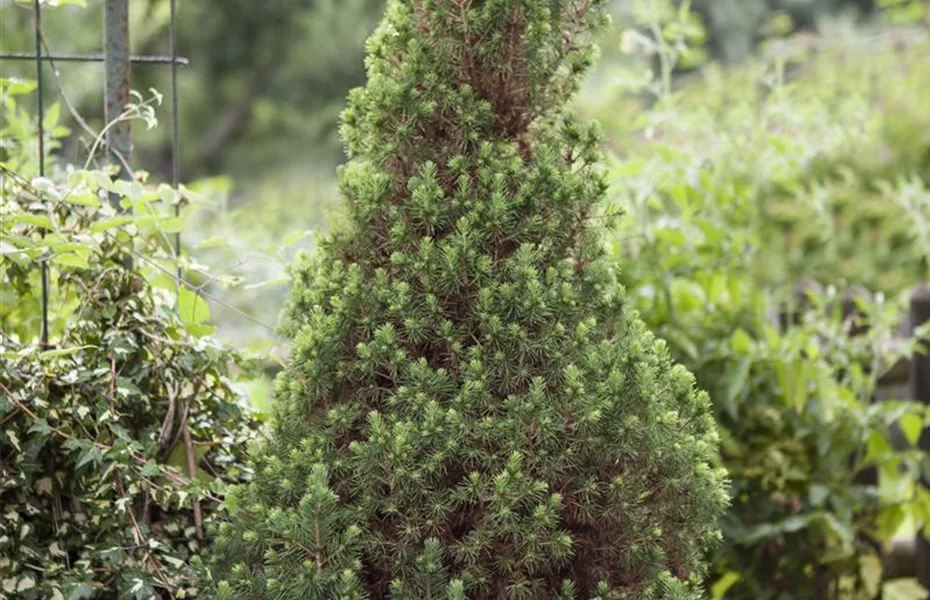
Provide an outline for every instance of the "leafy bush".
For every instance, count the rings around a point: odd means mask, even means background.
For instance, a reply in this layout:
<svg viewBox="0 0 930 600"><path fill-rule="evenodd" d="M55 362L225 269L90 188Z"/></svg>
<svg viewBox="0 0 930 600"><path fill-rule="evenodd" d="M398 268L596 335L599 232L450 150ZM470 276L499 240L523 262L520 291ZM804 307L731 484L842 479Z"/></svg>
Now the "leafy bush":
<svg viewBox="0 0 930 600"><path fill-rule="evenodd" d="M700 14L708 30L708 46L716 58L728 62L734 62L749 59L756 48L773 30L783 32L822 30L828 28L827 21L844 18L861 22L871 20L888 20L894 22L909 22L926 20L928 12L921 0L695 0L691 1L677 0L679 4L691 4L696 12Z"/></svg>
<svg viewBox="0 0 930 600"><path fill-rule="evenodd" d="M877 552L908 520L913 527L927 523L930 496L916 482L924 456L912 448L926 419L924 408L891 402L873 403L879 378L913 346L898 336L902 294L919 281L930 279L926 234L930 216L930 200L925 181L928 140L919 136L899 137L897 131L926 129L926 112L886 109L922 102L913 91L927 75L924 46L892 51L870 47L868 56L840 50L794 59L794 81L786 81L785 61L726 74L709 66L703 83L675 92L659 84L655 106L630 125L616 123L614 186L617 204L625 208L614 242L615 256L625 265L622 275L647 323L711 393L721 429L723 463L733 480L733 508L723 521L726 542L716 555L714 595L730 600L807 598L870 599L877 596L881 571ZM858 302L859 319L845 316L840 290L863 284L874 292ZM806 298L807 309L796 307L795 286L814 276L827 288ZM905 448L893 443L888 430L894 422L904 431ZM865 475L868 467L877 467L878 482ZM779 313L797 311L796 322Z"/></svg>
<svg viewBox="0 0 930 600"><path fill-rule="evenodd" d="M341 188L350 209L350 226L322 243L319 257L298 262L290 313L294 342L290 362L277 383L273 438L255 456L255 480L229 495L238 512L219 529L217 577L220 598L575 598L680 599L700 597L705 551L717 538L716 521L726 502L722 474L710 465L717 443L708 398L639 321L606 259L596 217L606 186L599 164L598 132L562 112L593 55L588 31L601 22L602 1L541 3L535 0L490 0L471 4L443 1L391 2L386 18L368 45L369 87L352 93L343 131L353 159L342 174Z"/></svg>
<svg viewBox="0 0 930 600"><path fill-rule="evenodd" d="M173 215L173 204L181 199L168 187L154 189L135 182L112 183L107 173L56 165L52 177L34 177L34 121L16 105L17 95L31 91L30 84L0 80L5 119L2 193L0 200L0 427L0 597L29 599L191 598L198 593L199 554L209 541L204 529L215 516L227 484L244 480L248 473L244 463L245 443L256 436L259 426L232 385L230 368L245 361L205 335L208 311L204 300L186 286L178 293L172 276L179 263L165 251L163 236L178 230L184 219ZM38 344L41 316L41 266L49 267L51 304L49 348ZM55 126L57 108L42 116L53 138L66 133ZM107 200L111 193L135 213L117 215Z"/></svg>

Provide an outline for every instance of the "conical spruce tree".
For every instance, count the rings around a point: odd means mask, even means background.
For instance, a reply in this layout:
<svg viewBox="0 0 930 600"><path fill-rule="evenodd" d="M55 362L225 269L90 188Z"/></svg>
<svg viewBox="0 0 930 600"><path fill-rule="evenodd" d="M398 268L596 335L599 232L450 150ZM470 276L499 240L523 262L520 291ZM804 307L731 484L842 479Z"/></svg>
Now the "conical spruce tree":
<svg viewBox="0 0 930 600"><path fill-rule="evenodd" d="M220 599L278 599L690 599L700 597L704 552L718 537L715 522L727 503L724 476L710 465L718 443L708 399L633 313L604 254L595 212L605 193L596 129L566 115L564 107L593 58L592 31L605 21L603 0L394 0L367 48L368 86L352 92L342 131L352 159L339 176L350 225L324 242L316 258L298 262L290 311L293 341L291 362L277 381L274 434L255 454L255 480L231 494L235 513L218 535L215 577Z"/></svg>

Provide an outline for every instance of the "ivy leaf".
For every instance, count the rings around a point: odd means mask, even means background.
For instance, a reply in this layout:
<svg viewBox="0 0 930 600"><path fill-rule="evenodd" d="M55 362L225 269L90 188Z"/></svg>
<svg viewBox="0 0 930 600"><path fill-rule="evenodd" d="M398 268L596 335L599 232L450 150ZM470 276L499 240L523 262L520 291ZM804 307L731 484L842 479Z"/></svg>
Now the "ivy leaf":
<svg viewBox="0 0 930 600"><path fill-rule="evenodd" d="M75 468L78 469L87 464L92 463L97 464L101 461L103 457L100 449L95 446L90 445L82 450L78 458Z"/></svg>
<svg viewBox="0 0 930 600"><path fill-rule="evenodd" d="M94 589L89 585L83 582L78 584L73 588L68 596L68 600L88 600L94 596Z"/></svg>
<svg viewBox="0 0 930 600"><path fill-rule="evenodd" d="M36 433L43 436L48 436L51 432L51 428L48 423L44 418L40 418L35 421L28 431L30 433Z"/></svg>
<svg viewBox="0 0 930 600"><path fill-rule="evenodd" d="M140 474L144 477L154 477L160 474L160 469L158 465L152 460L148 460L142 468L141 467Z"/></svg>

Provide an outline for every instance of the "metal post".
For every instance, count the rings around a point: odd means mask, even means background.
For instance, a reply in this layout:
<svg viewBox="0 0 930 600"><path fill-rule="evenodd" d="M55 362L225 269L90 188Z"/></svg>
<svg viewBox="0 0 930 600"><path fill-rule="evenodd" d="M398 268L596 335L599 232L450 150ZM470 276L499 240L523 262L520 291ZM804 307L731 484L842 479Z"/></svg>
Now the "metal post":
<svg viewBox="0 0 930 600"><path fill-rule="evenodd" d="M36 67L37 122L38 154L38 169L40 177L45 177L44 102L44 94L42 74L42 45L41 22L41 7L40 0L34 0L34 15ZM49 275L48 262L44 260L41 264L41 286L42 306L40 340L41 348L47 348L49 343L49 327L48 323L49 303Z"/></svg>
<svg viewBox="0 0 930 600"><path fill-rule="evenodd" d="M170 87L172 107L171 117L172 171L172 187L177 191L180 181L179 116L179 111L177 81L178 66L177 55L177 25L176 0L170 0L169 49L171 60L171 70ZM181 234L179 230L175 238L175 250L176 258L180 258L181 250ZM175 215L180 216L180 201L175 207ZM178 276L179 282L182 275L178 266Z"/></svg>
<svg viewBox="0 0 930 600"><path fill-rule="evenodd" d="M922 351L915 352L911 360L910 381L910 391L912 395L912 399L926 405L930 405L930 340L923 340L920 345ZM930 322L930 284L921 284L916 287L911 296L909 321L912 332L925 323ZM918 532L916 543L916 571L919 582L925 587L930 587L930 545L922 532ZM930 428L925 428L922 432L918 442L919 449L926 451L930 450ZM922 482L925 486L930 484L925 478Z"/></svg>
<svg viewBox="0 0 930 600"><path fill-rule="evenodd" d="M108 125L106 140L112 164L120 166L120 178L128 180L131 176L123 164L131 164L131 129L129 119L119 119L130 100L131 65L128 0L106 0L104 13L105 79L105 119ZM118 197L111 195L111 201L118 207Z"/></svg>

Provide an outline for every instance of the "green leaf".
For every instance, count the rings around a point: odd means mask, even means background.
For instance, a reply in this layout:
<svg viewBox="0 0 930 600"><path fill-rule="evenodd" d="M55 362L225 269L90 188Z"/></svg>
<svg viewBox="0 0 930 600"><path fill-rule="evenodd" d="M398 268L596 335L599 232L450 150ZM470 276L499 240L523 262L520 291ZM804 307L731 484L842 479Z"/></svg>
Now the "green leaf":
<svg viewBox="0 0 930 600"><path fill-rule="evenodd" d="M10 219L14 223L20 223L52 231L56 229L55 228L51 218L45 215L17 214Z"/></svg>
<svg viewBox="0 0 930 600"><path fill-rule="evenodd" d="M91 171L89 174L90 179L101 188L114 193L121 193L115 182L105 173L101 171Z"/></svg>
<svg viewBox="0 0 930 600"><path fill-rule="evenodd" d="M172 215L148 215L137 219L137 224L141 227L152 227L156 230L170 234L177 233L183 230L189 217L192 213L194 209L190 208L176 216Z"/></svg>
<svg viewBox="0 0 930 600"><path fill-rule="evenodd" d="M178 313L182 321L186 325L198 325L210 320L210 312L209 307L205 300L197 293L186 286L182 286L179 292L178 301Z"/></svg>
<svg viewBox="0 0 930 600"><path fill-rule="evenodd" d="M824 502L830 494L830 489L828 486L821 484L812 484L809 489L809 500L812 505L816 507L822 506Z"/></svg>
<svg viewBox="0 0 930 600"><path fill-rule="evenodd" d="M166 464L187 475L188 473L188 454L186 445L182 443L178 443L173 448L166 462ZM211 444L198 444L193 447L195 466L197 466L210 449ZM209 482L212 478L202 470L198 468L195 471L197 478Z"/></svg>
<svg viewBox="0 0 930 600"><path fill-rule="evenodd" d="M742 579L740 573L732 571L726 573L711 585L711 594L712 600L722 600L731 588Z"/></svg>
<svg viewBox="0 0 930 600"><path fill-rule="evenodd" d="M56 102L47 110L43 120L43 125L44 129L49 130L53 129L57 125L60 115L60 104Z"/></svg>
<svg viewBox="0 0 930 600"><path fill-rule="evenodd" d="M185 326L185 330L190 334L197 338L213 335L216 330L215 326L200 324L189 324Z"/></svg>
<svg viewBox="0 0 930 600"><path fill-rule="evenodd" d="M840 546L834 546L832 549L832 556L824 556L825 561L829 559L838 560L851 556L855 552L854 543L856 534L853 530L852 523L838 519L833 513L827 512L822 514L822 521L826 527L840 542Z"/></svg>
<svg viewBox="0 0 930 600"><path fill-rule="evenodd" d="M144 465L141 469L140 473L143 477L147 477L149 478L154 477L160 474L160 468L154 461L150 459Z"/></svg>
<svg viewBox="0 0 930 600"><path fill-rule="evenodd" d="M0 241L0 256L8 254L21 253L26 251L6 242Z"/></svg>
<svg viewBox="0 0 930 600"><path fill-rule="evenodd" d="M882 585L882 596L883 600L926 600L928 597L928 590L921 585L917 579L910 578L908 579L899 579L886 582Z"/></svg>
<svg viewBox="0 0 930 600"><path fill-rule="evenodd" d="M187 214L183 214L176 217L171 217L160 220L155 225L157 229L165 233L172 234L181 232L185 226L187 218Z"/></svg>
<svg viewBox="0 0 930 600"><path fill-rule="evenodd" d="M47 436L51 433L51 429L48 423L44 418L40 418L35 421L28 431L30 433L37 433L41 435Z"/></svg>
<svg viewBox="0 0 930 600"><path fill-rule="evenodd" d="M85 583L79 583L73 588L68 596L68 600L88 600L92 598L94 594L94 589L89 585Z"/></svg>
<svg viewBox="0 0 930 600"><path fill-rule="evenodd" d="M96 194L88 190L85 190L80 192L74 192L66 196L63 201L69 204L96 208L102 205Z"/></svg>
<svg viewBox="0 0 930 600"><path fill-rule="evenodd" d="M11 95L19 95L31 93L36 89L38 83L34 80L27 80L16 78L0 78L0 89L3 93Z"/></svg>
<svg viewBox="0 0 930 600"><path fill-rule="evenodd" d="M52 262L59 265L86 269L90 267L87 255L85 254L71 253L65 254L58 254L51 259Z"/></svg>
<svg viewBox="0 0 930 600"><path fill-rule="evenodd" d="M876 521L877 534L879 540L884 541L891 539L898 531L907 518L907 514L904 507L900 505L889 505L881 508Z"/></svg>
<svg viewBox="0 0 930 600"><path fill-rule="evenodd" d="M177 203L180 194L172 187L166 184L159 184L157 191L160 199L167 204L173 204Z"/></svg>
<svg viewBox="0 0 930 600"><path fill-rule="evenodd" d="M102 460L102 455L101 450L93 446L88 446L79 455L75 468L78 469L87 464L92 462L96 464Z"/></svg>
<svg viewBox="0 0 930 600"><path fill-rule="evenodd" d="M736 418L737 410L736 403L738 399L742 397L748 383L752 364L749 358L743 358L738 363L735 370L730 374L727 383L725 402L725 407L732 417Z"/></svg>
<svg viewBox="0 0 930 600"><path fill-rule="evenodd" d="M145 190L139 182L135 181L129 182L121 180L117 182L117 186L122 192L126 196L133 202L138 202L142 197Z"/></svg>
<svg viewBox="0 0 930 600"><path fill-rule="evenodd" d="M899 424L904 435L907 440L912 447L916 446L919 437L923 428L923 420L918 414L908 414L902 417Z"/></svg>
<svg viewBox="0 0 930 600"><path fill-rule="evenodd" d="M752 351L753 345L753 340L747 332L741 328L737 328L731 336L730 340L730 344L734 351L739 354L746 355Z"/></svg>
<svg viewBox="0 0 930 600"><path fill-rule="evenodd" d="M875 462L881 462L890 454L894 452L893 448L882 433L878 431L872 431L867 441L867 450L865 455L862 460L863 465Z"/></svg>

